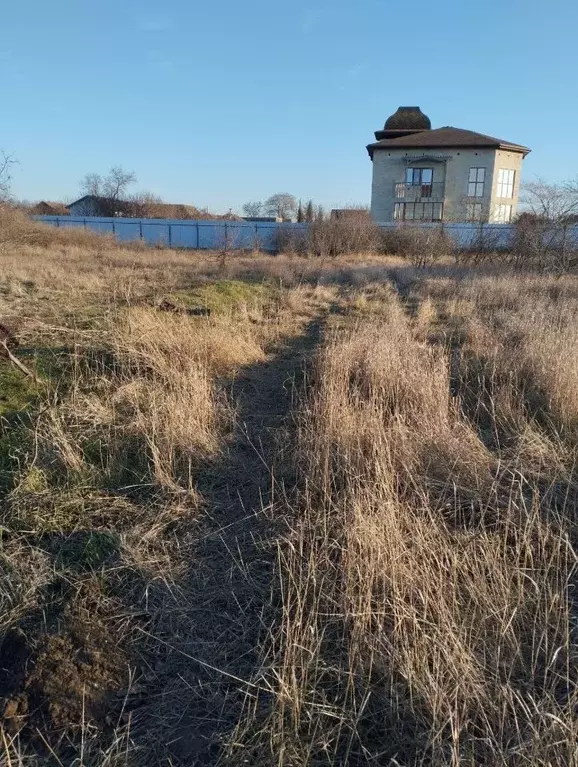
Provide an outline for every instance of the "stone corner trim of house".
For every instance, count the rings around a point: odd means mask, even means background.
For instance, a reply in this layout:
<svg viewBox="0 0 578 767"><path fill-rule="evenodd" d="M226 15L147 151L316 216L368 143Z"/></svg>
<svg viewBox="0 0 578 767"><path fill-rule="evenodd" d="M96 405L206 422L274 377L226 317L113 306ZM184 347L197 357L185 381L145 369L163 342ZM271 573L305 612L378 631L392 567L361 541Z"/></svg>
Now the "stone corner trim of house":
<svg viewBox="0 0 578 767"><path fill-rule="evenodd" d="M383 130L375 131L376 141L366 147L373 164L371 215L379 224L394 221L434 222L438 221L508 223L515 218L519 193L522 162L530 151L527 147L473 131L448 126L432 129L430 119L417 107L401 107L386 120Z"/></svg>

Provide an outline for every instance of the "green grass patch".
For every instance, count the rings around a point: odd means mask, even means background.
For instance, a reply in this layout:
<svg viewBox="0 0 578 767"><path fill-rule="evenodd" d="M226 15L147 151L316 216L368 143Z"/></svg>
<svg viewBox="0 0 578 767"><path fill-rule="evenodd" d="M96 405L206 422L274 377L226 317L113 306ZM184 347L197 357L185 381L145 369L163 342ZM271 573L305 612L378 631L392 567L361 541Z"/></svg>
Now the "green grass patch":
<svg viewBox="0 0 578 767"><path fill-rule="evenodd" d="M47 491L49 487L48 478L46 472L43 470L34 466L30 466L19 478L19 492L29 494L27 493L38 494Z"/></svg>
<svg viewBox="0 0 578 767"><path fill-rule="evenodd" d="M67 346L48 346L44 347L22 347L17 350L16 354L28 369L35 372L42 382L38 383L17 368L7 360L0 359L0 418L10 419L11 415L24 413L37 403L39 396L45 389L44 384L57 383L60 389L65 388L72 379L74 371L74 348Z"/></svg>
<svg viewBox="0 0 578 767"><path fill-rule="evenodd" d="M39 394L39 386L32 379L10 364L10 362L0 361L0 416L5 418L22 411L25 410L36 401Z"/></svg>
<svg viewBox="0 0 578 767"><path fill-rule="evenodd" d="M16 430L1 429L0 432L0 499L13 488L18 469L19 435Z"/></svg>
<svg viewBox="0 0 578 767"><path fill-rule="evenodd" d="M24 456L29 447L30 437L29 427L32 416L32 409L39 397L41 387L29 377L13 366L8 361L0 360L0 497L11 490L14 485L15 478L20 470Z"/></svg>
<svg viewBox="0 0 578 767"><path fill-rule="evenodd" d="M274 301L278 296L279 288L267 282L253 283L238 280L218 280L184 291L175 291L169 295L169 299L186 308L200 307L209 308L213 314L229 314L244 307L251 308L261 308Z"/></svg>

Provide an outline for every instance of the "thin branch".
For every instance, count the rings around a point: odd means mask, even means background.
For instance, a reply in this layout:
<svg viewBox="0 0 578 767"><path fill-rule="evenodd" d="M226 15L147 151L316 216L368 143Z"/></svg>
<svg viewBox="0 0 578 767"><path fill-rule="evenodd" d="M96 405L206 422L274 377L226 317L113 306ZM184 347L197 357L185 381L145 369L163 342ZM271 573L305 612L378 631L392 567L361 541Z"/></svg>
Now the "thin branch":
<svg viewBox="0 0 578 767"><path fill-rule="evenodd" d="M42 380L30 369L15 356L10 350L5 340L1 340L0 344L6 353L10 362L19 369L26 375L32 378L37 384L41 384Z"/></svg>

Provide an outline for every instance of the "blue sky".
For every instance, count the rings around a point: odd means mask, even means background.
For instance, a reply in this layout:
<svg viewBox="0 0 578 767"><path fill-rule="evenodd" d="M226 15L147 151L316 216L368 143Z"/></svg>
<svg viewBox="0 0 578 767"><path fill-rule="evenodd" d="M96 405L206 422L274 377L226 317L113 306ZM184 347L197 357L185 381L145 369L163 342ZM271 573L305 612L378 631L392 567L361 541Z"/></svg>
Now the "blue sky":
<svg viewBox="0 0 578 767"><path fill-rule="evenodd" d="M3 6L0 42L0 147L20 159L14 173L14 194L27 200L76 198L79 179L88 172L105 172L116 163L138 174L138 187L158 194L168 201L194 203L220 212L283 190L328 206L369 201L372 167L364 147L398 105L420 105L435 127L448 124L486 133L530 146L533 151L525 162L524 176L561 180L578 177L578 89L575 76L578 5L574 0L490 0L478 4L468 0L293 0L289 3L217 1L81 0L30 1Z"/></svg>

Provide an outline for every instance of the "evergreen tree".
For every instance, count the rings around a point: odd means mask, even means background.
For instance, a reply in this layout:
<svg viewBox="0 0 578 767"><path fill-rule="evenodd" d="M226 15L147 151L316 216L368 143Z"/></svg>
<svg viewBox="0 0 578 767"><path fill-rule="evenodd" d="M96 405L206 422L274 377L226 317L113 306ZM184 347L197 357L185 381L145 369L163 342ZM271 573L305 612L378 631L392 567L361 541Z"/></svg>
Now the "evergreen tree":
<svg viewBox="0 0 578 767"><path fill-rule="evenodd" d="M314 221L314 212L313 203L311 199L310 199L307 204L305 212L305 221L310 222Z"/></svg>
<svg viewBox="0 0 578 767"><path fill-rule="evenodd" d="M304 215L301 200L299 200L298 208L297 213L297 222L301 224L304 220Z"/></svg>

